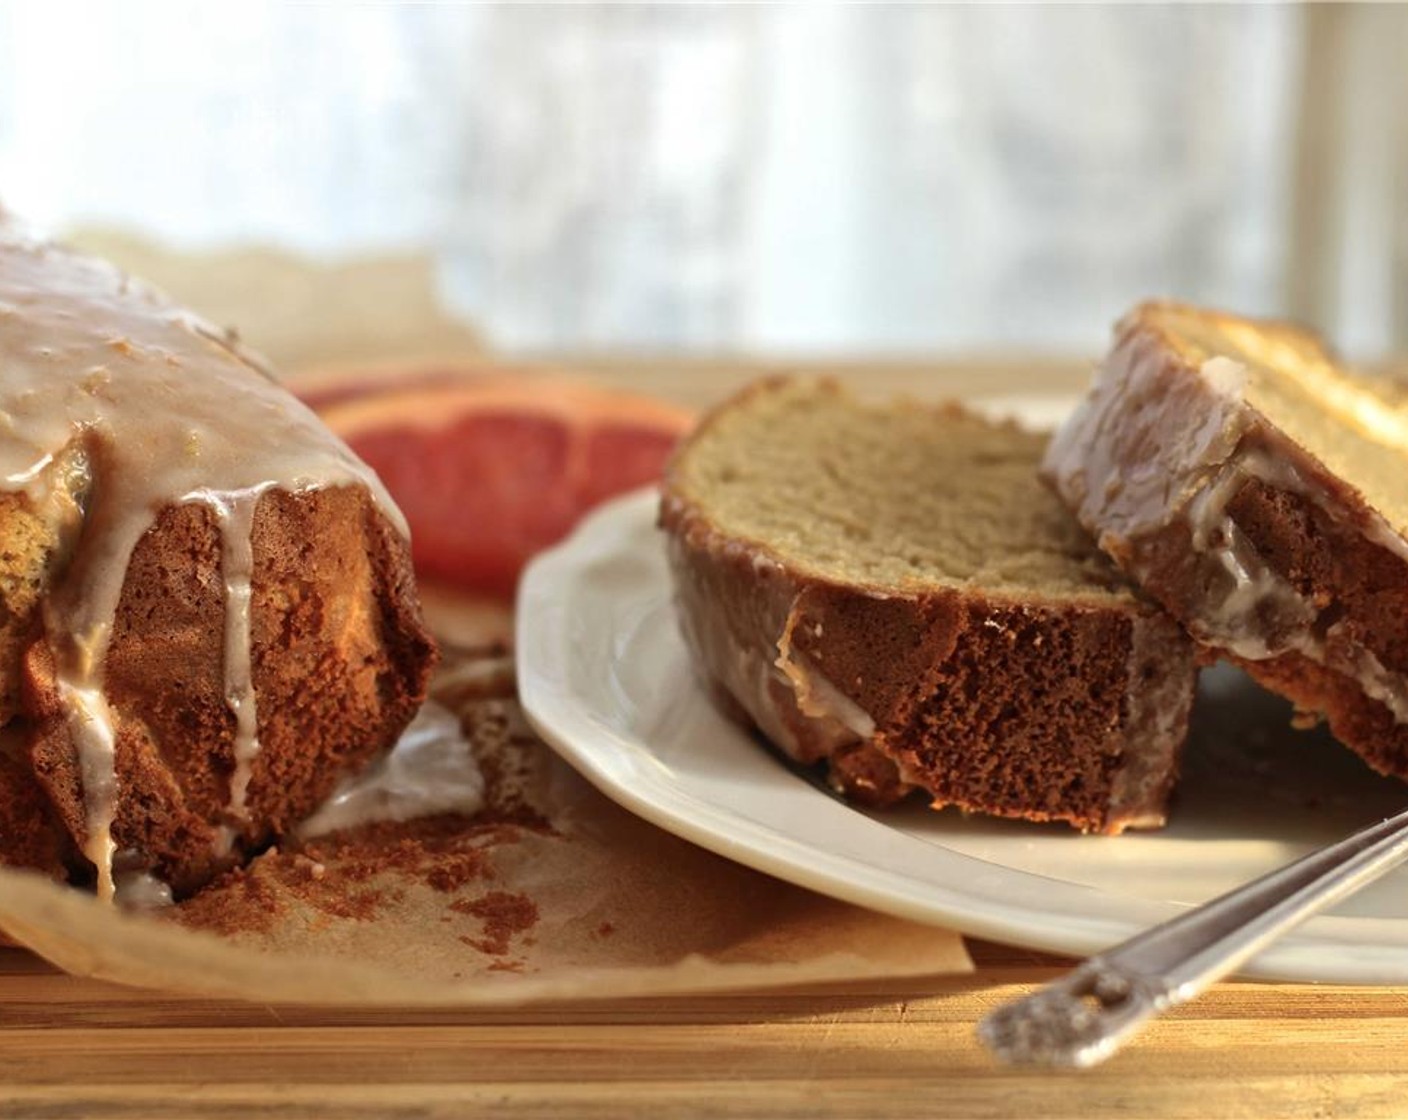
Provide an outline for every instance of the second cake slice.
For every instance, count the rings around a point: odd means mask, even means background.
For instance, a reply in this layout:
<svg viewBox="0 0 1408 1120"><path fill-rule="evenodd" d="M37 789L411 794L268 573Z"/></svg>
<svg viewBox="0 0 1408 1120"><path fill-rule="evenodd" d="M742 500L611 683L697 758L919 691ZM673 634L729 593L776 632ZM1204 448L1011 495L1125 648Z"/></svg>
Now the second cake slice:
<svg viewBox="0 0 1408 1120"><path fill-rule="evenodd" d="M1130 588L1036 476L1045 438L1008 425L995 425L955 407L869 406L826 383L775 381L754 386L712 414L679 451L668 473L662 509L684 633L703 672L780 748L801 763L827 762L832 784L852 797L883 805L919 788L937 806L1032 820L1061 820L1083 830L1111 833L1162 824L1186 729L1196 672L1192 645L1169 618Z"/></svg>
<svg viewBox="0 0 1408 1120"><path fill-rule="evenodd" d="M1045 466L1054 486L1111 557L1211 652L1235 660L1258 681L1293 701L1306 719L1326 718L1334 734L1378 771L1408 779L1408 399L1400 387L1358 376L1339 365L1317 337L1289 324L1249 319L1175 303L1147 303L1134 309L1116 328L1115 342L1083 404L1053 440Z"/></svg>

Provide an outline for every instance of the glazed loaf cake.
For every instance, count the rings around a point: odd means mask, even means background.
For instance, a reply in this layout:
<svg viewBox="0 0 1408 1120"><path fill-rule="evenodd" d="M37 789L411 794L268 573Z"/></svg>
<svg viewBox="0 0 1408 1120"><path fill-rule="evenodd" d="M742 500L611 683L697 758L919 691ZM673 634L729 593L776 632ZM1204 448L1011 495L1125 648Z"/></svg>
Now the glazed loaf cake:
<svg viewBox="0 0 1408 1120"><path fill-rule="evenodd" d="M684 635L704 675L781 750L801 764L825 763L834 787L857 800L886 805L918 789L937 806L1039 821L1065 821L1082 830L1110 833L1162 824L1185 733L1195 676L1193 646L1165 614L1133 592L1036 476L1045 438L948 407L864 405L829 383L774 381L757 384L712 413L680 448L667 472L661 510Z"/></svg>
<svg viewBox="0 0 1408 1120"><path fill-rule="evenodd" d="M1326 718L1335 735L1381 772L1408 778L1408 401L1400 387L1356 377L1340 366L1317 337L1289 324L1251 320L1173 303L1148 303L1134 309L1116 328L1114 344L1081 408L1054 438L1044 468L1057 491L1110 556L1212 653L1229 657L1264 685L1291 698L1305 719Z"/></svg>
<svg viewBox="0 0 1408 1120"><path fill-rule="evenodd" d="M422 701L435 651L421 620L400 514L370 472L233 340L100 262L42 243L0 221L0 718L0 861L95 884L105 896L134 876L186 893L312 812L343 774L390 746Z"/></svg>

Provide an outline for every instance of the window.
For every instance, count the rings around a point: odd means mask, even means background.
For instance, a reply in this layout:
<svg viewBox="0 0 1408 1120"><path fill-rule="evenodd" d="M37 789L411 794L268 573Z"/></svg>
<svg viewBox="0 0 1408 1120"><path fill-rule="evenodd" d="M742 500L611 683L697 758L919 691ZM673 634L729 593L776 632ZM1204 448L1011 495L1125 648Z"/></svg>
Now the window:
<svg viewBox="0 0 1408 1120"><path fill-rule="evenodd" d="M127 225L182 246L265 240L320 254L415 246L435 255L446 298L506 347L902 352L1006 346L1094 351L1121 308L1146 295L1175 295L1252 312L1305 317L1366 357L1408 341L1408 9L1358 6L494 6L490 7L88 6L0 5L0 197L44 226Z"/></svg>

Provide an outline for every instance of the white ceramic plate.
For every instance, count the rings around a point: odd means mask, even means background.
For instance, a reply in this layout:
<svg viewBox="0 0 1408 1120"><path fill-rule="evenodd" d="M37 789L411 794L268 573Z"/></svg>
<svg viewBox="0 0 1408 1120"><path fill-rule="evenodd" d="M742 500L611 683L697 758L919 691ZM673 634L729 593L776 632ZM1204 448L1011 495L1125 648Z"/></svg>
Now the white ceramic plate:
<svg viewBox="0 0 1408 1120"><path fill-rule="evenodd" d="M979 818L917 806L872 813L845 804L716 710L695 676L676 626L653 492L614 501L589 518L567 542L533 562L520 587L517 629L518 671L523 706L538 732L606 795L657 825L727 857L794 883L871 908L1005 942L1080 955L1090 954L1408 804L1408 786L1376 776L1324 734L1289 731L1287 709L1228 669L1205 672L1191 745L1169 828L1115 838L1082 836L1066 828ZM1352 983L1408 984L1408 872L1405 867L1286 937L1242 970L1253 977Z"/></svg>

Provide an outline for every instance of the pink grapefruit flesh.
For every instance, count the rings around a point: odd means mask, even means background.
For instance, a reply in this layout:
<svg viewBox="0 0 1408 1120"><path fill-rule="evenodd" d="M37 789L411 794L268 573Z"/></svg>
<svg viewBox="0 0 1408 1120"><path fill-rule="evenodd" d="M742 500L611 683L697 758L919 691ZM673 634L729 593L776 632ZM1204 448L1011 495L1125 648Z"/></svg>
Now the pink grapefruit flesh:
<svg viewBox="0 0 1408 1120"><path fill-rule="evenodd" d="M693 420L689 412L655 400L569 381L524 377L478 377L442 383L403 383L353 397L324 398L320 411L325 421L379 474L411 526L413 555L419 574L501 597L511 597L521 568L533 554L560 540L586 511L608 498L656 480L672 448Z"/></svg>

